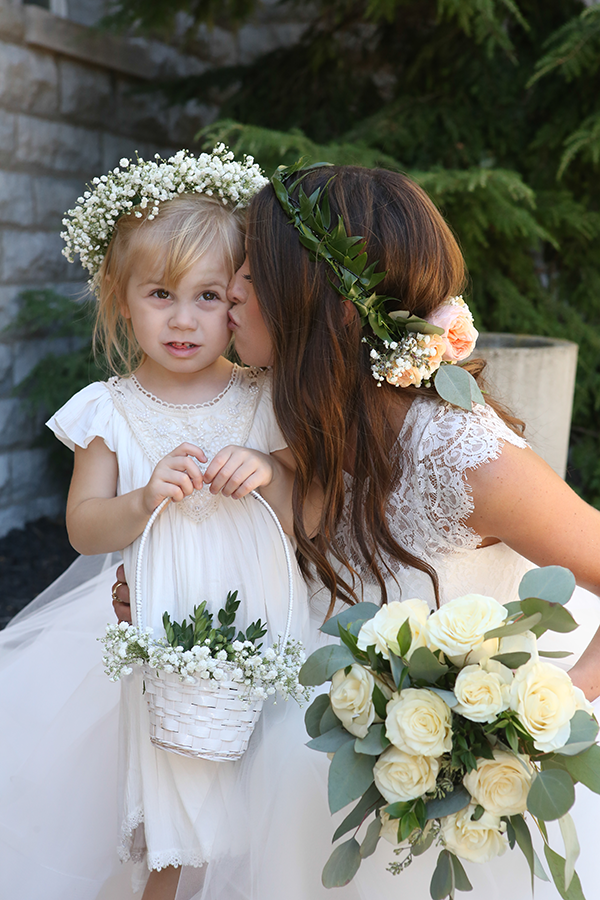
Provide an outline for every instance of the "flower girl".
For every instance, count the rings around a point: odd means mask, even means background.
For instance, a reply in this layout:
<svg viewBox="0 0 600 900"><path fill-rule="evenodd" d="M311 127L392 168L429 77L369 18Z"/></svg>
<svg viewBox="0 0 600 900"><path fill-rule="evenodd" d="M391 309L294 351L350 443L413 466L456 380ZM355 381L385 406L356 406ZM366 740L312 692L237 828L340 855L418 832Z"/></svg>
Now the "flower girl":
<svg viewBox="0 0 600 900"><path fill-rule="evenodd" d="M288 579L285 558L273 520L249 491L258 488L284 520L293 476L280 457L285 445L271 409L268 372L234 365L223 356L231 338L226 287L244 252L240 207L264 181L251 159L236 164L222 146L196 159L181 152L167 163L121 162L120 168L98 180L65 222L68 253L78 252L93 275L98 302L97 333L116 369L127 374L85 387L48 421L58 438L74 450L75 461L67 508L67 525L72 545L85 555L122 551L127 580L133 584L138 541L154 509L167 497L171 500L153 525L140 575L143 586L145 624L161 635L165 610L178 623L205 599L212 613L223 606L228 592L239 591L241 629L261 618L268 630L265 640L272 642L284 631ZM123 680L120 705L118 842L121 861L144 862L150 873L143 900L170 900L175 896L180 866L203 867L211 858L217 819L238 774L236 764L196 759L168 752L151 743L142 675L135 669ZM84 697L78 708L101 739L103 752L82 759L88 747L85 725L78 731L73 722L52 737L78 763L69 783L58 784L53 806L37 809L35 796L29 801L39 829L46 830L51 807L63 822L55 801L60 791L87 792L93 780L110 789L117 739L99 726L97 709L86 709L84 684L77 686ZM84 847L79 865L66 872L60 853L43 865L22 855L8 865L22 865L21 885L10 896L80 900L117 896L116 884L97 894L104 862L99 858L86 870ZM70 656L79 651L63 640L63 653L48 662L47 677L69 680ZM6 815L0 819L0 832L17 856L22 847ZM295 573L298 616L292 629L298 634L305 590L300 574ZM61 836L63 843L89 841L71 820ZM19 803L18 785L29 777L21 765L13 788L12 817ZM41 610L40 630L51 625L58 601ZM73 752L73 739L81 743L81 756ZM94 833L102 847L101 820ZM80 603L86 604L85 590L79 589Z"/></svg>

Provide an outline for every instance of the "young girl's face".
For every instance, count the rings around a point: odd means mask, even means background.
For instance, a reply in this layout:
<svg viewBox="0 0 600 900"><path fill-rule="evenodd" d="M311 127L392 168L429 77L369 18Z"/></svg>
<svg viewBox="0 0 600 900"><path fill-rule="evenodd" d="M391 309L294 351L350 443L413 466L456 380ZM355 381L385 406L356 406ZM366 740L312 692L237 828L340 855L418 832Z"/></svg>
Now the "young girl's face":
<svg viewBox="0 0 600 900"><path fill-rule="evenodd" d="M231 305L226 296L229 273L220 250L210 250L186 272L176 286L168 285L159 279L153 280L142 260L134 264L127 286L123 315L130 320L137 341L147 357L147 364L161 367L171 373L180 373L187 376L211 368L228 346L231 336L228 326L228 312Z"/></svg>

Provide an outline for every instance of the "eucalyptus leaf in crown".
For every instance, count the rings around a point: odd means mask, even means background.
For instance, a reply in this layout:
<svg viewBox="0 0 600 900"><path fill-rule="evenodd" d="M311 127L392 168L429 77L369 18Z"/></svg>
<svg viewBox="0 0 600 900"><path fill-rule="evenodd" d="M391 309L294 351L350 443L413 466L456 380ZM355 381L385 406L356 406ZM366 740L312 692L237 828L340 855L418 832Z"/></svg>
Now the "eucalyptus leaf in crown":
<svg viewBox="0 0 600 900"><path fill-rule="evenodd" d="M485 403L475 379L466 370L455 365L466 358L473 350L478 333L473 325L473 318L462 297L451 297L427 320L414 315L408 310L387 309L391 303L398 304L397 298L377 293L376 289L388 273L376 271L378 260L369 264L363 235L347 235L345 224L340 215L333 224L327 188L332 179L308 195L301 184L308 172L331 164L318 163L308 166L302 160L291 166L278 168L271 180L277 199L299 234L299 241L309 252L313 260L326 262L336 277L329 280L334 289L357 308L363 328L369 331L362 340L369 345L373 376L380 386L384 381L398 387L433 385L441 399L471 411L473 403ZM297 200L291 195L298 188Z"/></svg>
<svg viewBox="0 0 600 900"><path fill-rule="evenodd" d="M232 152L222 143L216 145L211 153L201 153L197 157L185 150L180 151L165 161L157 154L154 160L146 161L139 157L134 161L122 157L119 165L104 175L94 178L86 191L77 200L78 205L68 211L62 222L66 230L60 234L66 245L62 252L71 263L77 253L81 263L93 277L99 269L112 237L116 223L121 216L132 214L141 218L149 208L148 219L152 220L158 214L160 203L187 193L194 193L217 197L236 208L246 207L252 198L268 181L251 156L245 156L242 162L236 161Z"/></svg>

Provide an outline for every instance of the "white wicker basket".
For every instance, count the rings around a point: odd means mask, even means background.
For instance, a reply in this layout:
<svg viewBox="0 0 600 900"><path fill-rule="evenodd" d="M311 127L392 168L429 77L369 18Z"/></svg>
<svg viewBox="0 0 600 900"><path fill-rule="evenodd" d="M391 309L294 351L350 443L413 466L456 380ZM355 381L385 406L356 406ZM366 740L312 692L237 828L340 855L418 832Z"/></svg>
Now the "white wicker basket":
<svg viewBox="0 0 600 900"><path fill-rule="evenodd" d="M215 761L236 760L244 754L262 708L263 700L248 703L244 686L232 681L217 681L213 679L197 679L195 684L183 683L178 674L161 671L144 666L145 694L149 710L151 742L160 748L186 756L202 758ZM293 606L293 572L288 542L275 513L261 495L252 490L251 495L262 504L274 520L283 544L288 574L288 613L285 632L281 646L285 648L289 635ZM167 498L158 506L148 522L141 539L136 563L135 592L137 624L143 627L143 609L141 583L141 574L144 552L150 530L161 511L170 502Z"/></svg>

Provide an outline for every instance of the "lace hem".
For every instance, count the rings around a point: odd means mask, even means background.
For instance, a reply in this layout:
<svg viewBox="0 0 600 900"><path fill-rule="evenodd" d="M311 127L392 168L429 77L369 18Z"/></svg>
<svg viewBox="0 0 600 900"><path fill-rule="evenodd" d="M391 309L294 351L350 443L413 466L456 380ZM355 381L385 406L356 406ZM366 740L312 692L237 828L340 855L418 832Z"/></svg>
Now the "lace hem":
<svg viewBox="0 0 600 900"><path fill-rule="evenodd" d="M125 819L121 827L121 836L117 850L119 859L122 863L131 862L139 864L145 862L149 871L155 870L159 871L169 866L188 866L196 868L201 867L209 862L208 858L201 853L176 849L172 849L156 852L148 852L145 842L139 846L135 846L136 836L135 832L144 822L144 815L143 810L139 809Z"/></svg>

